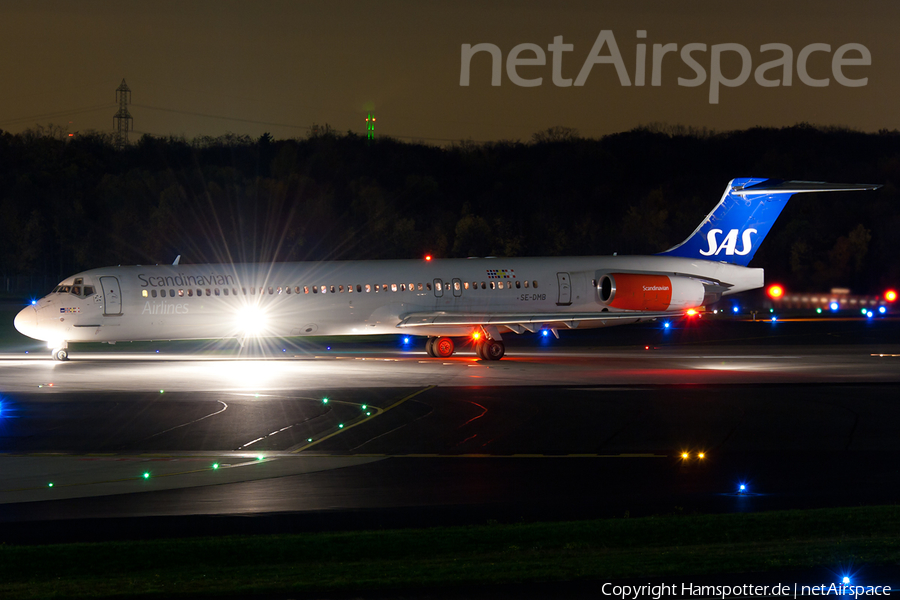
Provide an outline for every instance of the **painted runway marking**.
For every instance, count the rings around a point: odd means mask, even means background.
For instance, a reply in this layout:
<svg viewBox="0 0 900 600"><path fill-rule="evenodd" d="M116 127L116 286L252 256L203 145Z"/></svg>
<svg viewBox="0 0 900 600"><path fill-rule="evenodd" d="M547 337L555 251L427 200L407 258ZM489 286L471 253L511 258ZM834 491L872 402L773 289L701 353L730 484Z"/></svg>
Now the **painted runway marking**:
<svg viewBox="0 0 900 600"><path fill-rule="evenodd" d="M352 422L322 437L293 450L290 450L291 453L298 453L303 451L337 435L368 421L392 409L417 396L436 387L434 384L421 389L400 399L398 401L383 409L373 406L370 407L377 412L369 416L364 417L354 422ZM358 404L337 401L332 402L356 406Z"/></svg>

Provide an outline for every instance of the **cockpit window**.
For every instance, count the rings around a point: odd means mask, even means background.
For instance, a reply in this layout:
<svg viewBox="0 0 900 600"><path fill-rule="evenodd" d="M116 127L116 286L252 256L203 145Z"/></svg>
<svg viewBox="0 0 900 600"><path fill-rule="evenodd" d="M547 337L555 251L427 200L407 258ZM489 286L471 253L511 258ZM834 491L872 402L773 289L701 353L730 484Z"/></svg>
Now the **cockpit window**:
<svg viewBox="0 0 900 600"><path fill-rule="evenodd" d="M94 294L94 290L93 286L85 286L84 289L84 295L86 296L90 296Z"/></svg>
<svg viewBox="0 0 900 600"><path fill-rule="evenodd" d="M60 286L59 289L59 293L69 293L70 289L70 286Z"/></svg>
<svg viewBox="0 0 900 600"><path fill-rule="evenodd" d="M81 295L81 287L79 286L73 286L70 293L74 295L79 296Z"/></svg>

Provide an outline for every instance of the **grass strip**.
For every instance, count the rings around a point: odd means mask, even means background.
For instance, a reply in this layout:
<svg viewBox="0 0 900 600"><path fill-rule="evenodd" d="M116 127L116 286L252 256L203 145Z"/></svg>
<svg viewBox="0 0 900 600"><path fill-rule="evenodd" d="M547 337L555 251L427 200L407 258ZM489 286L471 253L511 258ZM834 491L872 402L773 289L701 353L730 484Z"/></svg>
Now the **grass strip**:
<svg viewBox="0 0 900 600"><path fill-rule="evenodd" d="M886 564L900 561L900 506L885 506L697 516L674 516L573 522L475 526L421 529L256 536L239 536L36 546L0 545L0 597L9 600L22 598L200 596L395 589L572 580L607 580L616 578L751 572L848 564Z"/></svg>

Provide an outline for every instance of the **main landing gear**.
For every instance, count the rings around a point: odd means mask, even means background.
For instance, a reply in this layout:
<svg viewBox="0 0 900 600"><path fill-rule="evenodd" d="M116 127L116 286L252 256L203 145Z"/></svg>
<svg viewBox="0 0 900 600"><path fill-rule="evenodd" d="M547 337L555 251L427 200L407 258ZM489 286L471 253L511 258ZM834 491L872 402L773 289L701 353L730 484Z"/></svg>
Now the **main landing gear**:
<svg viewBox="0 0 900 600"><path fill-rule="evenodd" d="M69 357L67 347L59 347L61 348L56 348L51 351L51 355L54 360L59 361L68 361Z"/></svg>
<svg viewBox="0 0 900 600"><path fill-rule="evenodd" d="M442 337L429 337L425 347L427 355L437 358L448 358L455 352L455 345L451 337L440 336ZM499 360L505 355L505 346L503 342L499 340L487 339L476 341L475 348L476 355L483 360Z"/></svg>

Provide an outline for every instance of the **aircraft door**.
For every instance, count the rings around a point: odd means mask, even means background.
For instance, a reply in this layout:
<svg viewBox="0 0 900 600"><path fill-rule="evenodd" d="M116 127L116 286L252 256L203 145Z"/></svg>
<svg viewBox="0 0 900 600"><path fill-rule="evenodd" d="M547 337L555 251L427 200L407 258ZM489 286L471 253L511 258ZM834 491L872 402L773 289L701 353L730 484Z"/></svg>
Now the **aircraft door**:
<svg viewBox="0 0 900 600"><path fill-rule="evenodd" d="M435 296L439 298L443 296L443 287L444 287L442 279L433 279L433 287Z"/></svg>
<svg viewBox="0 0 900 600"><path fill-rule="evenodd" d="M462 284L460 279L454 278L452 281L452 285L453 295L460 298L462 290Z"/></svg>
<svg viewBox="0 0 900 600"><path fill-rule="evenodd" d="M108 276L99 278L103 296L103 316L118 316L122 315L122 310L121 291L118 279L112 276Z"/></svg>
<svg viewBox="0 0 900 600"><path fill-rule="evenodd" d="M571 298L571 283L569 273L562 272L557 274L559 290L558 305L570 305L572 301Z"/></svg>

